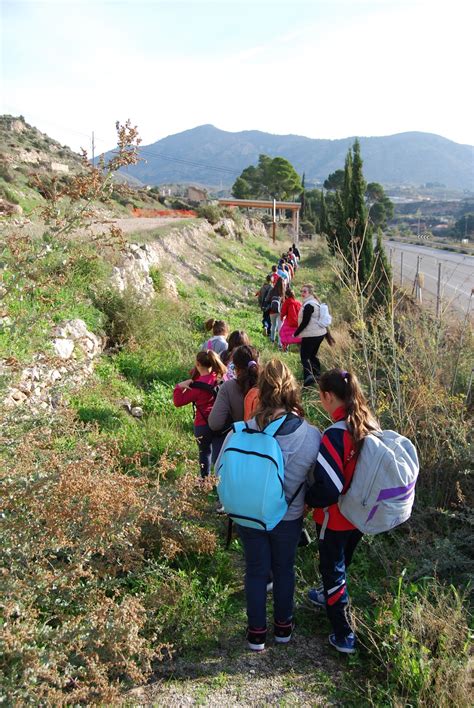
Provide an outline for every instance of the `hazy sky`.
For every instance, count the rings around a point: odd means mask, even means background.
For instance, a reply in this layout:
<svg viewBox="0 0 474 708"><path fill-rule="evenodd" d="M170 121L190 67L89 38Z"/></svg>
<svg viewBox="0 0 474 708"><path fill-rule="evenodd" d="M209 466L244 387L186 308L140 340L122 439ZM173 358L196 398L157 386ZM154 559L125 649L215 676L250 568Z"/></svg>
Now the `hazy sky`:
<svg viewBox="0 0 474 708"><path fill-rule="evenodd" d="M114 121L129 118L138 126L145 145L166 136L207 122L228 131L255 129L273 133L303 135L314 138L384 135L413 130L436 133L457 142L474 145L472 61L473 2L469 0L365 0L239 0L189 1L133 0L2 0L2 94L1 113L23 114L26 120L72 148L90 147L90 134L94 129L98 152L114 146Z"/></svg>

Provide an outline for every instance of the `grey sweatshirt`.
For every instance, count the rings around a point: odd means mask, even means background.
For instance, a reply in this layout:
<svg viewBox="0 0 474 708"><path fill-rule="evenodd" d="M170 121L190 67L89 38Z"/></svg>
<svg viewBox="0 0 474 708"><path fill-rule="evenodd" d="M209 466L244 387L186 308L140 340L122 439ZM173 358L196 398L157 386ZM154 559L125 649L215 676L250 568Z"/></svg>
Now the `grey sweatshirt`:
<svg viewBox="0 0 474 708"><path fill-rule="evenodd" d="M210 349L220 356L228 349L228 344L226 338L222 335L215 335L206 340L201 347L201 351L205 351Z"/></svg>
<svg viewBox="0 0 474 708"><path fill-rule="evenodd" d="M211 429L216 432L224 429L234 422L243 420L244 414L244 396L235 378L223 383L219 388L218 394L208 419L208 424Z"/></svg>
<svg viewBox="0 0 474 708"><path fill-rule="evenodd" d="M276 435L276 439L279 444L283 454L285 468L284 491L287 500L289 501L301 483L306 481L308 473L316 461L318 455L321 437L319 430L294 414L289 414L289 418L285 421ZM305 483L302 488L284 516L283 521L288 521L300 518L303 514L304 507ZM232 434L228 433L215 466L216 471L219 467L221 456ZM256 430L260 429L254 417L248 423L249 427Z"/></svg>

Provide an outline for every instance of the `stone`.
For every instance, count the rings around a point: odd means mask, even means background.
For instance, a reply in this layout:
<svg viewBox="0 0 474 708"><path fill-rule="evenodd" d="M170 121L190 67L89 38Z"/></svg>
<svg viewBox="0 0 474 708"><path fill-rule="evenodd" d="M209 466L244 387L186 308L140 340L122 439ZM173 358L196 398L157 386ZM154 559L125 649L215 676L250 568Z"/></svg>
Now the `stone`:
<svg viewBox="0 0 474 708"><path fill-rule="evenodd" d="M27 395L21 391L17 389L13 389L10 393L10 398L17 403L19 403L23 402L27 399Z"/></svg>
<svg viewBox="0 0 474 708"><path fill-rule="evenodd" d="M74 343L72 339L57 338L53 340L53 348L56 354L59 358L67 360L71 357L74 349Z"/></svg>
<svg viewBox="0 0 474 708"><path fill-rule="evenodd" d="M18 390L27 395L30 395L32 391L33 387L33 382L29 380L25 380L20 382L18 386Z"/></svg>
<svg viewBox="0 0 474 708"><path fill-rule="evenodd" d="M56 370L52 370L49 375L49 380L53 383L61 379L62 377L62 375L59 370L55 369Z"/></svg>
<svg viewBox="0 0 474 708"><path fill-rule="evenodd" d="M144 413L142 408L138 406L133 406L130 411L131 415L137 418L141 418L143 416L143 412Z"/></svg>

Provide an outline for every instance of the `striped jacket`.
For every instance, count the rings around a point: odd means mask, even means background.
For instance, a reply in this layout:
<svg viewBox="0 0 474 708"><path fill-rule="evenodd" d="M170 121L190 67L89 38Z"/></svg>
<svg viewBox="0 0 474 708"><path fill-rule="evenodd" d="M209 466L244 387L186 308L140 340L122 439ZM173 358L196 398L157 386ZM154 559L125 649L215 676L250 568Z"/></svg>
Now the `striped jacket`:
<svg viewBox="0 0 474 708"><path fill-rule="evenodd" d="M329 427L322 436L319 452L315 466L313 470L314 482L307 490L305 500L308 505L314 508L313 517L316 523L324 528L339 531L351 530L355 528L340 512L337 502L340 494L347 490L353 477L357 459L357 454L352 437L348 431L334 427ZM341 406L334 412L333 417L334 423L346 419L346 410Z"/></svg>

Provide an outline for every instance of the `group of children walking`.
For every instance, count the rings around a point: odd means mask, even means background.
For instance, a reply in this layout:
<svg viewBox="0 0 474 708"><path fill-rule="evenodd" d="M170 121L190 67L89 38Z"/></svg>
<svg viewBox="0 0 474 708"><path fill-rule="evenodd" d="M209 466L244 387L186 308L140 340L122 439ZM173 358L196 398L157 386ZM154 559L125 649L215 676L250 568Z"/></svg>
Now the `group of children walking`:
<svg viewBox="0 0 474 708"><path fill-rule="evenodd" d="M203 344L189 378L175 385L173 399L176 407L192 403L195 409L194 432L199 448L200 475L207 478L213 462L218 475L240 420L247 421L245 432L265 431L274 436L281 452L284 469L283 490L288 506L282 519L271 530L237 522L237 529L246 554L245 588L248 620L247 637L249 649L263 651L267 637L266 599L269 579L273 581L274 639L278 644L290 641L294 626L295 557L302 530L304 516L311 507L318 535L319 561L322 585L309 591L308 600L314 606L325 609L332 626L329 642L341 653L355 652L355 637L347 615L348 595L346 585L346 570L362 534L341 513L337 503L340 495L349 487L364 437L379 427L369 410L356 376L348 371L334 369L321 375L317 351L329 330L319 323L320 305L310 284L301 288L303 303L297 302L289 285L298 265L299 253L294 244L287 254L288 262L282 260L268 278L268 295L259 294L265 328L273 342L279 330L282 346L300 343L305 386L319 382L321 405L335 423L322 433L305 419L300 387L287 365L276 357L260 366L258 351L251 345L248 335L242 331L229 332L226 322L211 320L206 323L211 335ZM279 297L280 308L272 311L272 302Z"/></svg>

